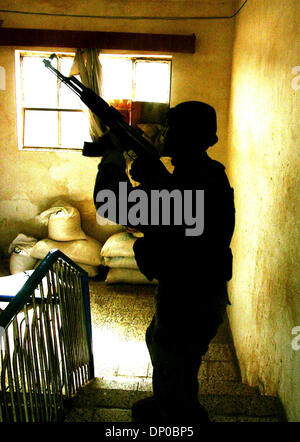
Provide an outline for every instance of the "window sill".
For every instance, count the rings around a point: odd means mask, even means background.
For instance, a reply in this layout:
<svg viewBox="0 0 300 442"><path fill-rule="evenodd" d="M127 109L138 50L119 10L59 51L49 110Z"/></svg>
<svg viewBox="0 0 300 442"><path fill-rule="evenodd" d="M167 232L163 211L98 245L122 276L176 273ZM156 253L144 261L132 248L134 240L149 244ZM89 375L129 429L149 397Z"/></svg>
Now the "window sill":
<svg viewBox="0 0 300 442"><path fill-rule="evenodd" d="M42 147L22 147L18 149L21 151L30 151L49 152L73 152L82 153L83 148L68 148Z"/></svg>

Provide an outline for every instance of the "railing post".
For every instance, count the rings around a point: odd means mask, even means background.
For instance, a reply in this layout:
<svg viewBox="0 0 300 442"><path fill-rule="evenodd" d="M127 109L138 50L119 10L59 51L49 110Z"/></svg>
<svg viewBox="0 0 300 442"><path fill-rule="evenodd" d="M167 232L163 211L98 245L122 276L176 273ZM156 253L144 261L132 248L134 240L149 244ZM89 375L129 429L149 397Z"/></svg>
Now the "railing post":
<svg viewBox="0 0 300 442"><path fill-rule="evenodd" d="M92 331L91 313L90 308L90 301L89 290L88 277L84 275L81 275L82 286L83 296L85 311L86 322L87 332L89 351L89 370L90 378L93 379L94 377L94 358L93 354Z"/></svg>

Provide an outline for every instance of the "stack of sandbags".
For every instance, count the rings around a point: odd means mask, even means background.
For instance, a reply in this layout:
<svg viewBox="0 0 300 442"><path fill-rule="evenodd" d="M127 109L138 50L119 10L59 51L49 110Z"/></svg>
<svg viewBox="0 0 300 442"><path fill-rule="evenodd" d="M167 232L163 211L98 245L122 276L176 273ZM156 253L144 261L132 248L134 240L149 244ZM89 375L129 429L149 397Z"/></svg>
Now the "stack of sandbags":
<svg viewBox="0 0 300 442"><path fill-rule="evenodd" d="M31 252L31 256L36 259L41 260L46 256L51 249L58 249L86 271L90 277L98 275L98 268L102 263L101 252L102 244L97 240L86 235L82 230L79 211L68 203L64 201L57 201L51 208L41 213L39 217L41 221L48 225L48 238L38 241L33 248Z"/></svg>
<svg viewBox="0 0 300 442"><path fill-rule="evenodd" d="M139 270L134 256L133 245L137 238L132 234L128 232L120 232L109 237L103 246L101 251L101 255L105 266L110 267L105 280L107 284L123 283L134 284L156 284L158 281L149 281Z"/></svg>
<svg viewBox="0 0 300 442"><path fill-rule="evenodd" d="M10 255L9 265L10 271L12 275L29 270L34 269L37 261L31 254L33 248L38 241L36 238L30 237L22 233L19 233L9 246L8 251Z"/></svg>

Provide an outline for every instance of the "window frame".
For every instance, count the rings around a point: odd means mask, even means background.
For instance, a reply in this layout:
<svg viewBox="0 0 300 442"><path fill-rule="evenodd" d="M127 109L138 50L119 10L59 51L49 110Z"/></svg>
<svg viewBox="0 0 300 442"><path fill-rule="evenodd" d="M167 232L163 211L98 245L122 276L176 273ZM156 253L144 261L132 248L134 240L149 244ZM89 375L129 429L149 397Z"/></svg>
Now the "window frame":
<svg viewBox="0 0 300 442"><path fill-rule="evenodd" d="M105 58L113 58L129 60L132 62L132 85L131 83L132 90L132 94L131 101L135 101L136 78L135 71L135 67L138 62L160 62L165 63L169 65L169 98L167 103L171 103L171 97L172 75L172 56L168 55L148 55L140 54L140 55L105 53L100 53L100 62L102 57Z"/></svg>
<svg viewBox="0 0 300 442"><path fill-rule="evenodd" d="M25 132L25 115L27 110L46 112L57 112L58 126L57 125L58 144L61 144L61 112L80 112L84 113L84 109L75 108L71 109L67 108L63 108L59 106L59 91L62 86L61 80L57 79L58 107L53 107L49 108L45 107L28 107L24 106L24 89L23 84L22 63L23 57L36 57L42 59L47 58L51 55L51 51L15 50L16 82L16 91L17 113L18 146L19 150L30 151L57 151L55 152L70 151L81 152L83 147L64 147L59 145L57 146L29 146L24 144ZM75 52L62 52L58 51L54 53L58 56L58 60L65 57L70 58L75 58ZM60 70L60 66L58 63L58 70Z"/></svg>
<svg viewBox="0 0 300 442"><path fill-rule="evenodd" d="M61 112L84 112L84 109L50 108L46 108L24 107L24 94L22 68L22 58L28 56L35 56L41 58L48 58L53 52L47 50L42 51L25 50L15 50L15 64L16 86L17 123L18 141L18 149L24 151L71 152L82 152L82 147L39 146L24 146L25 126L25 114L26 110L49 111L53 111L58 112L58 139L61 143L60 123L61 117ZM132 78L132 93L131 102L135 101L135 92L136 82L135 69L136 63L141 61L148 62L163 62L169 64L169 99L167 103L171 104L172 74L172 56L168 55L121 54L117 53L100 53L100 61L102 56L106 57L127 59L131 61L133 73ZM75 52L66 52L56 51L57 58L68 57L75 57ZM62 87L61 82L57 79L58 86L57 91ZM58 71L60 68L58 64Z"/></svg>
<svg viewBox="0 0 300 442"><path fill-rule="evenodd" d="M165 63L169 65L169 82L168 101L165 103L171 103L171 95L172 75L172 58L170 57L160 57L154 58L153 56L151 57L135 57L134 59L134 63L132 64L136 65L139 62L158 62ZM135 91L136 85L136 76L134 73L133 78L134 85L133 87L134 97L132 101L135 101L136 95L135 97L136 89Z"/></svg>

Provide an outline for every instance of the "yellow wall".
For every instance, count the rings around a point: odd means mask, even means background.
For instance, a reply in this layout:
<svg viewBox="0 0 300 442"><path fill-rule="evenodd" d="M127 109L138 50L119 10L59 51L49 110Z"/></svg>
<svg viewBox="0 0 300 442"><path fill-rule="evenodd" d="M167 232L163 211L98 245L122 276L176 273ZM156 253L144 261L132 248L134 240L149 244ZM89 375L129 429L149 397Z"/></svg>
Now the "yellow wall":
<svg viewBox="0 0 300 442"><path fill-rule="evenodd" d="M286 409L290 420L300 420L300 351L292 350L292 328L300 325L299 211L300 121L300 80L292 71L294 67L300 65L299 47L300 43L300 0L249 0L237 18L234 47L230 121L230 174L235 193L237 220L233 243L234 265L234 275L230 287L232 306L229 310L230 322L243 379L253 385L259 385L266 394L279 394Z"/></svg>
<svg viewBox="0 0 300 442"><path fill-rule="evenodd" d="M83 229L89 234L101 240L107 238L108 230L96 224L92 195L98 160L83 157L77 152L64 153L19 151L17 147L17 138L15 92L14 47L0 47L0 65L6 69L6 90L0 90L1 101L0 122L0 160L1 164L0 187L0 251L5 255L9 242L20 232L40 237L46 236L47 230L36 221L35 216L47 208L55 199L63 197L73 203L81 212ZM217 108L219 128L218 134L220 140L217 146L211 149L211 155L223 162L226 162L226 150L233 30L234 20L203 21L161 20L114 20L58 17L2 13L0 18L4 20L3 27L15 27L57 29L189 34L196 33L196 54L173 54L172 101L172 105L191 99L206 101ZM211 0L207 2L187 1L183 9L181 1L175 0L162 2L157 0L141 2L136 0L96 1L40 1L34 0L25 5L23 1L1 1L1 9L36 11L69 14L102 15L160 15L164 16L193 15L227 15L232 13L232 1Z"/></svg>

